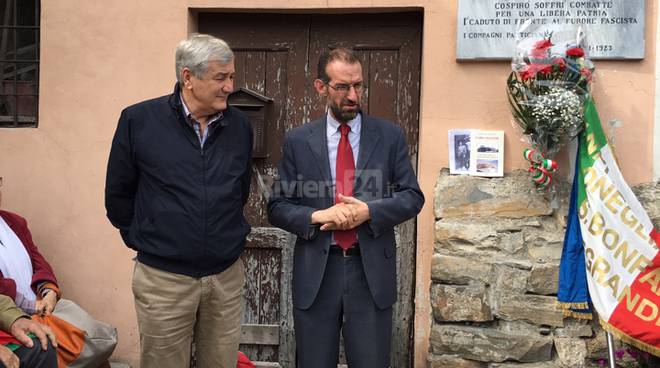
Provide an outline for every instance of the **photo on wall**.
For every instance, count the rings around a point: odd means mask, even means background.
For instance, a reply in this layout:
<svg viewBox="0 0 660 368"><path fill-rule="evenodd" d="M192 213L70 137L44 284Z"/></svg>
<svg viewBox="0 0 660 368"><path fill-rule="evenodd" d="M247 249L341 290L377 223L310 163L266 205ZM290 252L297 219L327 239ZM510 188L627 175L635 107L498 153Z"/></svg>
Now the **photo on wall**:
<svg viewBox="0 0 660 368"><path fill-rule="evenodd" d="M449 145L449 154L450 174L460 174L476 176L493 177L499 177L503 176L504 138L504 131L466 130L452 129L448 131Z"/></svg>
<svg viewBox="0 0 660 368"><path fill-rule="evenodd" d="M449 138L450 170L450 174L470 174L470 154L471 134L471 130L450 130Z"/></svg>

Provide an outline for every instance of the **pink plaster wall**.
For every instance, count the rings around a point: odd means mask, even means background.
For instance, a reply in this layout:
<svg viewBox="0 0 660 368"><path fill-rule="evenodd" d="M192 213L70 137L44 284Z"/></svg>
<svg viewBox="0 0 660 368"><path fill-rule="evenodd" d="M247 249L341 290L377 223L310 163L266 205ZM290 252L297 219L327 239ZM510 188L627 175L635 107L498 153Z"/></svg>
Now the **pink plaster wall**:
<svg viewBox="0 0 660 368"><path fill-rule="evenodd" d="M224 0L115 0L109 1L43 0L42 4L40 119L39 129L0 129L0 176L4 176L3 207L28 217L35 240L54 267L66 297L73 299L98 318L118 327L121 341L113 358L137 366L138 341L135 315L130 287L134 253L124 247L117 232L107 221L103 204L104 177L109 148L120 110L131 103L169 93L174 83L174 47L194 26L194 17L189 15L188 8L224 9L249 8L327 11L331 8L373 8L424 7L424 29L419 164L419 178L428 202L418 220L418 255L416 300L415 367L424 367L429 333L429 302L430 264L433 242L433 189L438 171L447 165L447 130L453 128L503 129L506 135L505 170L525 168L520 153L523 146L511 126L503 83L509 71L509 63L455 63L456 0L374 0L368 1L352 0L249 0L240 2ZM657 11L655 2L647 1L646 60L633 62L597 62L595 92L603 120L618 118L625 124L616 134L617 151L624 175L630 184L650 181L652 177L653 127L655 71L655 28Z"/></svg>

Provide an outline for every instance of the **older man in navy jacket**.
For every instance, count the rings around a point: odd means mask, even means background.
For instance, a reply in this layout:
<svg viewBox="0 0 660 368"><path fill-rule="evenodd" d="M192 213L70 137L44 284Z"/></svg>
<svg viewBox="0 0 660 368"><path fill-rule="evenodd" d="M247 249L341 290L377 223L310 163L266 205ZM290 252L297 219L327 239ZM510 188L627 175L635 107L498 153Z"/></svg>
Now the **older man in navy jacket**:
<svg viewBox="0 0 660 368"><path fill-rule="evenodd" d="M315 87L319 95L327 99L327 114L319 119L290 131L285 140L282 159L268 207L269 220L274 225L291 232L297 236L294 254L293 281L294 318L299 368L328 368L337 366L340 330L343 334L348 364L350 368L383 368L389 365L392 306L396 299L396 255L394 227L420 213L424 200L411 165L403 132L398 125L360 113L360 104L364 87L361 64L351 50L339 48L320 56Z"/></svg>
<svg viewBox="0 0 660 368"><path fill-rule="evenodd" d="M232 91L235 72L233 52L224 41L207 35L195 35L179 44L176 51L177 83L172 94L139 103L125 109L121 114L109 158L106 183L106 206L108 218L119 231L127 246L137 251L137 260L132 283L140 333L141 351L141 367L178 368L189 366L191 341L195 338L198 367L235 368L239 341L244 270L240 256L250 229L242 213L249 194L251 171L252 133L250 123L240 111L227 105L227 98Z"/></svg>

